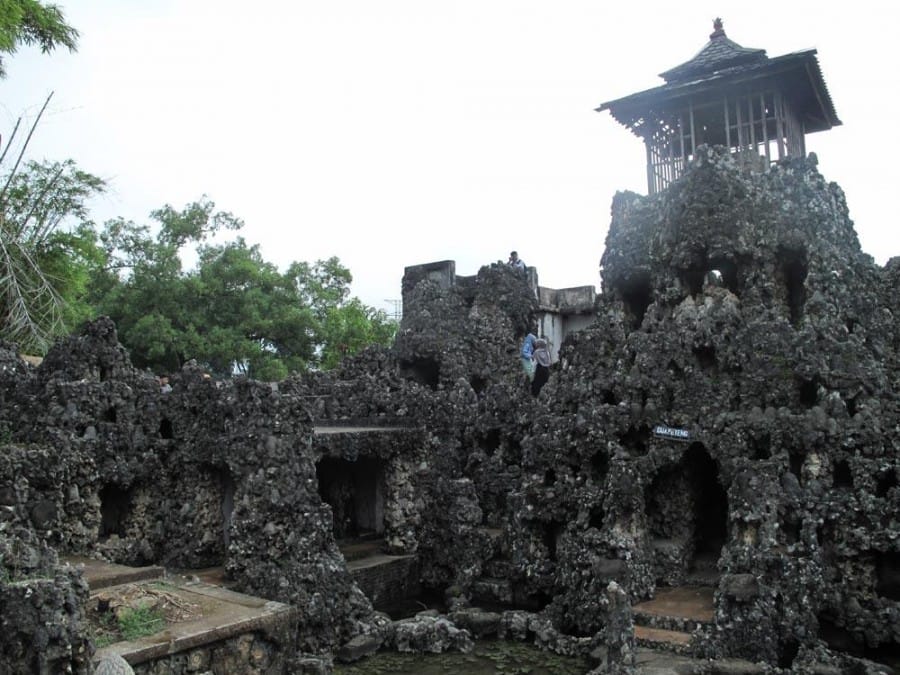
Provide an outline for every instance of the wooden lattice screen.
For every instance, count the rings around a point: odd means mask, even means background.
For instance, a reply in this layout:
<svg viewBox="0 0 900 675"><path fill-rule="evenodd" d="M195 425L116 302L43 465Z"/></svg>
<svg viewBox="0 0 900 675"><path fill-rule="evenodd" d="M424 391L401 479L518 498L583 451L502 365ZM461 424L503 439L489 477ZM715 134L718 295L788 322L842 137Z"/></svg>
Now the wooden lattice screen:
<svg viewBox="0 0 900 675"><path fill-rule="evenodd" d="M753 168L765 168L768 164L789 156L803 156L805 152L804 131L802 123L793 112L787 100L778 91L764 91L749 95L725 96L717 100L697 102L692 101L685 107L655 115L655 119L645 119L642 124L647 153L648 191L652 194L665 188L682 174L700 144L723 145L731 149L744 165Z"/></svg>

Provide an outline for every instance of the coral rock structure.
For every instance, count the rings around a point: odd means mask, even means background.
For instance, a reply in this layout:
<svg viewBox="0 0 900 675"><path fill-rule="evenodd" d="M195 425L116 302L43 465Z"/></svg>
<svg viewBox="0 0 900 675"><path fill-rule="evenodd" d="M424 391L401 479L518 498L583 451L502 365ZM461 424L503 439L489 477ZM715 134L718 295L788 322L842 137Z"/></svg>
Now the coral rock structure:
<svg viewBox="0 0 900 675"><path fill-rule="evenodd" d="M599 620L597 600L606 581L618 580L634 598L649 597L657 586L691 583L698 577L717 579L715 632L708 636L710 655L736 655L789 668L799 655L826 648L846 656L896 655L900 646L900 610L897 579L900 492L897 488L896 344L894 262L881 270L860 250L841 189L821 178L813 158L784 162L763 173L743 171L726 152L704 147L689 174L653 198L617 194L602 267L603 287L597 325L574 336L566 347L547 409L525 446L529 475L555 474L554 486L535 489L526 501L538 517L524 524L555 534L557 564L551 571L555 615L574 629L589 632ZM655 432L659 426L686 432L687 439Z"/></svg>
<svg viewBox="0 0 900 675"><path fill-rule="evenodd" d="M858 659L896 660L900 651L900 504L896 397L900 262L880 268L860 250L842 191L818 174L814 158L787 160L764 171L748 171L721 148L700 148L692 168L667 189L649 197L615 195L594 324L568 336L538 398L526 391L518 356L523 336L534 329L538 303L528 277L501 263L458 278L451 262L408 267L403 282L404 318L393 348L366 350L332 371L297 375L275 385L242 380L213 382L193 363L171 377L171 390L131 367L109 320L100 320L56 346L36 370L25 365L8 345L0 349L0 420L5 436L0 457L0 539L5 575L20 579L28 561L5 552L33 550L34 567L49 553L99 555L120 563L197 567L223 565L240 590L298 606L300 619L289 635L271 636L297 669L326 667L328 651L350 661L381 647L419 651L471 648L471 635L528 639L564 654L585 654L605 644L610 669L633 670L635 634L631 607L667 588L706 586L713 602L708 623L680 627L690 635L689 652L710 658L741 657L784 669L861 667ZM386 553L416 557L420 583L446 597L448 614L391 623L354 584L338 543L362 530L375 531ZM59 580L58 654L76 671L91 651L78 625L79 578ZM2 638L6 663L36 656L15 653ZM6 579L0 589L11 598L19 581Z"/></svg>

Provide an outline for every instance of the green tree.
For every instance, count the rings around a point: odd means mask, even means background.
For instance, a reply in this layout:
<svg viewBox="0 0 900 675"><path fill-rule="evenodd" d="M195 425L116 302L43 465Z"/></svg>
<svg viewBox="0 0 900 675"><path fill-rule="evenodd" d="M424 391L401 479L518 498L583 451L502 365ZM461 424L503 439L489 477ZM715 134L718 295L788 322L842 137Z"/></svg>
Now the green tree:
<svg viewBox="0 0 900 675"><path fill-rule="evenodd" d="M103 179L80 170L72 160L64 162L27 162L3 178L0 196L0 336L15 342L23 349L41 353L55 336L70 329L76 322L89 314L87 301L88 285L94 270L103 264L103 255L97 244L96 234L88 217L86 202L90 197L105 190Z"/></svg>
<svg viewBox="0 0 900 675"><path fill-rule="evenodd" d="M321 368L330 369L338 365L343 358L356 353L370 345L389 345L396 335L397 323L390 319L384 311L367 306L357 298L351 298L347 302L328 308L326 315L321 327L321 349L319 360Z"/></svg>
<svg viewBox="0 0 900 675"><path fill-rule="evenodd" d="M342 358L354 354L369 345L388 345L394 338L398 326L383 311L367 306L358 299L349 297L352 278L350 271L342 265L336 256L323 261L318 261L313 265L303 262L294 264L290 271L296 278L303 302L311 308L317 322L317 365L326 370L336 366Z"/></svg>
<svg viewBox="0 0 900 675"><path fill-rule="evenodd" d="M0 0L0 51L9 54L15 53L21 45L37 45L45 54L61 46L73 51L77 48L78 31L66 23L62 12L57 5L41 3L37 0ZM0 77L5 77L6 73L4 60L0 56Z"/></svg>
<svg viewBox="0 0 900 675"><path fill-rule="evenodd" d="M178 212L169 205L151 214L159 226L154 236L148 227L120 220L108 222L99 238L105 250L106 268L96 274L92 282L98 310L111 316L118 325L120 340L130 350L134 364L163 372L175 371L189 359L195 359L220 377L239 371L257 379L276 380L309 367L333 367L343 354L352 353L373 342L387 343L393 336L393 324L382 314L349 297L350 272L335 258L314 263L293 262L284 273L262 258L258 246L249 246L241 236L225 244L204 243L208 236L226 229L239 229L243 223L229 214L214 211L214 204L205 198ZM198 244L196 269L182 270L181 253L189 244Z"/></svg>

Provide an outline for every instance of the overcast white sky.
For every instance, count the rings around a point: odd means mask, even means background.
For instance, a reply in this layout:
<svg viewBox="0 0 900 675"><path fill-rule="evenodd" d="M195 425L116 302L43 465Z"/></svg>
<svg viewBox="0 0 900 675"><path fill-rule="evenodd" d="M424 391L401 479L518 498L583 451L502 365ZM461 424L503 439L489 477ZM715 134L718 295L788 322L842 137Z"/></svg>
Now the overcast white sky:
<svg viewBox="0 0 900 675"><path fill-rule="evenodd" d="M863 249L881 263L900 252L893 143L900 87L895 39L900 4L868 0L846 3L755 0L747 3L574 0L273 0L257 3L227 0L56 0L81 35L79 52L44 55L30 48L7 59L8 78L0 83L0 132L5 138L19 114L35 112L50 90L57 92L29 153L30 158L76 159L82 168L110 180L111 193L93 204L96 221L118 216L146 223L148 212L166 203L179 207L205 194L246 221L244 236L276 264L338 256L354 275L354 293L369 304L388 310L385 299L399 298L403 266L445 259L456 260L458 274L474 274L481 265L501 259L514 247L548 287L599 284L598 272L613 194L622 188L646 193L643 144L607 114L593 112L600 103L663 83L657 74L690 58L707 42L714 16L723 16L728 36L745 47L764 48L772 56L815 47L842 126L808 137L808 150L818 152L821 173L844 188Z"/></svg>

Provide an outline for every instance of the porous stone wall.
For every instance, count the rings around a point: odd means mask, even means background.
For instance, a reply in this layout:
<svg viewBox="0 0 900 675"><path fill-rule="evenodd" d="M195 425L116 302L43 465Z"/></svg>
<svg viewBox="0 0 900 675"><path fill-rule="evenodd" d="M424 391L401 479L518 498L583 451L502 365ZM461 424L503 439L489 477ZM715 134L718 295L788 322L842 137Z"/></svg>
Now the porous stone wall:
<svg viewBox="0 0 900 675"><path fill-rule="evenodd" d="M163 391L154 377L132 370L109 322L99 321L55 348L36 371L0 349L0 422L8 431L0 497L17 506L24 528L64 552L102 554L118 562L164 562L171 565L225 564L241 589L300 607L296 646L303 652L320 652L355 641L371 649L401 643L350 578L334 537L333 510L319 493L318 463L367 461L383 475L383 529L392 551L417 554L422 584L444 592L454 616L464 616L481 593L510 609L530 609L527 631L557 649L592 644L617 631L620 654L630 651L625 620L611 627L608 587L615 582L617 604L651 597L659 585L715 583L715 629L695 635L694 650L710 657L738 656L797 671L814 663L843 667L900 652L900 499L896 395L900 262L880 268L859 248L842 191L818 174L814 159L786 161L763 172L747 173L722 149L703 148L693 168L667 190L648 198L624 192L614 198L594 324L568 337L548 383L535 399L525 388L517 351L538 310L529 279L498 263L468 278L411 267L404 279L404 320L391 350L368 349L329 373L312 373L269 385L241 380L214 383L192 364L171 378L172 391ZM380 424L400 431L324 436L316 428Z"/></svg>
<svg viewBox="0 0 900 675"><path fill-rule="evenodd" d="M242 635L216 642L163 658L146 661L133 666L134 675L188 675L194 673L240 673L244 675L264 675L291 672L288 668L294 668L289 663L284 645L285 639L291 639L285 635L279 635L275 640L271 635L247 633Z"/></svg>
<svg viewBox="0 0 900 675"><path fill-rule="evenodd" d="M783 163L764 173L744 173L725 151L703 148L692 171L666 191L650 198L618 194L602 263L603 288L596 325L572 337L562 352L560 373L546 386L547 403L524 444L526 481L522 490L529 515L519 532L555 532L555 562L536 572L552 580L552 614L575 631L590 631L599 619L596 597L605 580L615 579L635 598L648 597L657 584L680 584L710 561L720 576L716 597L716 630L709 644L711 655L737 655L789 668L822 646L838 656L879 656L900 649L900 611L895 574L898 546L898 447L892 430L897 421L894 262L881 270L860 250L841 189L818 174L814 158ZM688 431L687 443L653 434L658 424Z"/></svg>
<svg viewBox="0 0 900 675"><path fill-rule="evenodd" d="M9 349L4 358L1 421L11 442L0 455L0 499L14 502L30 532L60 553L99 556L124 564L157 564L188 568L224 564L240 590L304 607L291 649L322 650L357 633L372 615L371 604L352 582L331 536L331 513L316 491L314 458L311 452L312 422L300 399L279 395L277 386L243 380L215 382L193 363L170 377L170 387L162 387L154 375L132 369L108 319L90 323L82 333L56 344L38 369L22 368Z"/></svg>
<svg viewBox="0 0 900 675"><path fill-rule="evenodd" d="M27 507L27 483L21 479L13 489L7 488L0 494L0 615L0 671L12 673L35 673L39 675L50 675L58 673L90 673L90 661L93 650L85 623L82 609L88 593L87 585L78 573L70 567L60 565L56 551L34 530L29 518L33 516Z"/></svg>

